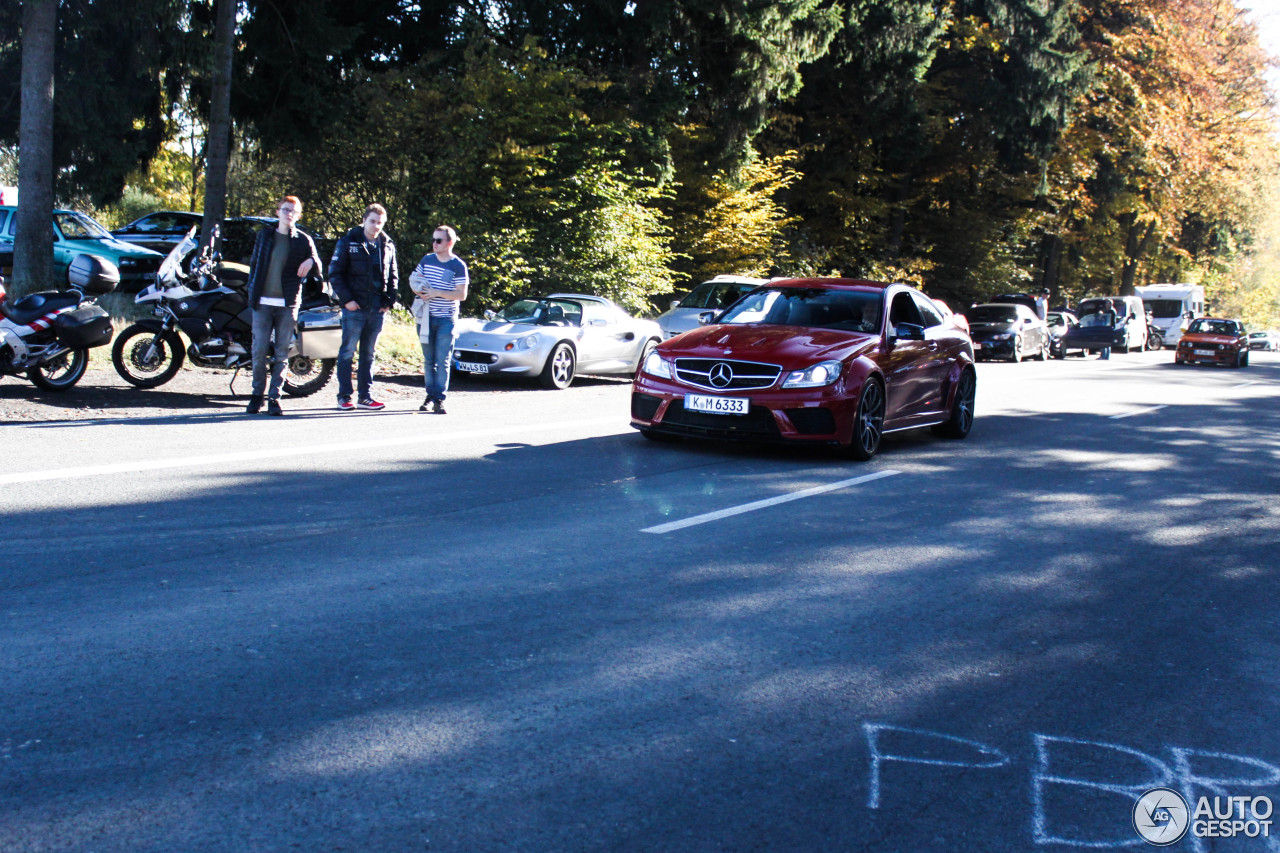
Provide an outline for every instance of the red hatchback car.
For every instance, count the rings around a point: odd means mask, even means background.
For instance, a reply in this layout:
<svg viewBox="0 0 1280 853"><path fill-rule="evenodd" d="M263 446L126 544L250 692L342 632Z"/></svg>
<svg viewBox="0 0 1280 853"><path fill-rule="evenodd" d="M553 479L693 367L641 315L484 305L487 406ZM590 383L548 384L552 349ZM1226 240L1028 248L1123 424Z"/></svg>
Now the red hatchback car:
<svg viewBox="0 0 1280 853"><path fill-rule="evenodd" d="M1175 351L1175 364L1200 362L1225 365L1235 367L1247 367L1249 356L1248 336L1244 324L1240 320L1203 317L1194 320L1182 335Z"/></svg>
<svg viewBox="0 0 1280 853"><path fill-rule="evenodd" d="M878 451L883 433L930 426L940 435L963 439L973 424L976 381L972 343L955 317L945 317L928 297L910 286L848 279L796 279L773 281L740 298L719 316L702 315L707 325L664 341L646 358L633 384L631 424L655 441L676 436L838 445L857 459L869 459Z"/></svg>

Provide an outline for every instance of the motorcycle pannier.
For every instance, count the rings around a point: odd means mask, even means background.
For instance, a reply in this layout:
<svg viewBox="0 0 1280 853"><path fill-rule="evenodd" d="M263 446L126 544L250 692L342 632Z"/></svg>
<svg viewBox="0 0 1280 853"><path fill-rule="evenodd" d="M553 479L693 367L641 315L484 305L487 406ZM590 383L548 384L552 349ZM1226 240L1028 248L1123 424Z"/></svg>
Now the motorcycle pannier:
<svg viewBox="0 0 1280 853"><path fill-rule="evenodd" d="M105 345L111 341L113 331L109 313L95 305L83 305L78 308L58 315L54 321L54 327L59 343L70 348L89 348Z"/></svg>
<svg viewBox="0 0 1280 853"><path fill-rule="evenodd" d="M68 282L88 294L100 295L112 292L120 282L120 274L116 265L109 260L98 255L80 254L73 259L68 268Z"/></svg>

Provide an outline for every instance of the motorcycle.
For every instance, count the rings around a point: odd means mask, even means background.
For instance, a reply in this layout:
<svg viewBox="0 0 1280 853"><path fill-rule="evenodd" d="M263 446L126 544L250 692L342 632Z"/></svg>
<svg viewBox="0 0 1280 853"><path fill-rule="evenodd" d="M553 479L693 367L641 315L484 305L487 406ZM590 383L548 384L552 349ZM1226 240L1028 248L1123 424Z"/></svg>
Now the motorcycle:
<svg viewBox="0 0 1280 853"><path fill-rule="evenodd" d="M181 261L196 247L194 226L161 264L154 284L137 293L135 304L151 307L154 317L135 322L117 336L112 352L113 364L122 378L140 388L155 388L171 380L182 366L185 357L198 367L239 370L252 364L252 314L247 295L247 267L222 263L219 256L206 247L184 272ZM283 389L289 396L304 397L320 391L334 375L341 340L340 310L332 305L332 296L322 287L303 301L286 367ZM184 348L182 334L191 342Z"/></svg>
<svg viewBox="0 0 1280 853"><path fill-rule="evenodd" d="M0 277L0 375L25 375L35 386L48 391L64 391L77 384L88 367L88 349L109 344L113 330L108 312L95 304L97 298L114 290L120 279L119 271L112 262L99 256L83 254L74 258L68 269L69 289L37 292L12 302L7 301L4 279Z"/></svg>

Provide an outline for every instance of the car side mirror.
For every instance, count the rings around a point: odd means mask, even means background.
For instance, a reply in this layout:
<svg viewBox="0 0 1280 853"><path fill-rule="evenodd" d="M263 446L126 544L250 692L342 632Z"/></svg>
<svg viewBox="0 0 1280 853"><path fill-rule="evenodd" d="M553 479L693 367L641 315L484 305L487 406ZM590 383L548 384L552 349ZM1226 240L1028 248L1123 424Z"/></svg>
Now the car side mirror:
<svg viewBox="0 0 1280 853"><path fill-rule="evenodd" d="M895 326L893 338L897 339L919 341L925 340L924 327L916 324L906 323L900 323Z"/></svg>
<svg viewBox="0 0 1280 853"><path fill-rule="evenodd" d="M486 320L493 321L496 317L496 312L492 309L486 309L483 311L483 315Z"/></svg>
<svg viewBox="0 0 1280 853"><path fill-rule="evenodd" d="M703 312L698 315L698 321L700 325L709 325L715 322L716 312Z"/></svg>
<svg viewBox="0 0 1280 853"><path fill-rule="evenodd" d="M674 310L679 307L681 303L681 299L672 299L670 302L670 309Z"/></svg>

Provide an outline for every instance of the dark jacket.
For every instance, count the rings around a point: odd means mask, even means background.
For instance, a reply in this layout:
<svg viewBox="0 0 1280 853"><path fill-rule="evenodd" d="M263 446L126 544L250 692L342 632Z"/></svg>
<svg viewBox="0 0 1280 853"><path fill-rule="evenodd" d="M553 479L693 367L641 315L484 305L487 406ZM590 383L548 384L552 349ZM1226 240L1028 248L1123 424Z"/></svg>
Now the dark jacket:
<svg viewBox="0 0 1280 853"><path fill-rule="evenodd" d="M363 226L356 226L338 240L330 265L330 282L340 304L356 301L362 310L373 310L393 307L397 301L399 281L395 245L385 232L379 235L379 252L373 253L366 251Z"/></svg>
<svg viewBox="0 0 1280 853"><path fill-rule="evenodd" d="M289 236L289 252L281 276L285 300L288 305L296 307L300 302L301 282L297 275L298 268L309 256L313 261L317 274L322 269L315 246L310 236L294 226ZM270 263L275 227L268 226L261 229L256 237L250 263L250 270L247 288L249 303L252 309L259 309L265 277Z"/></svg>

